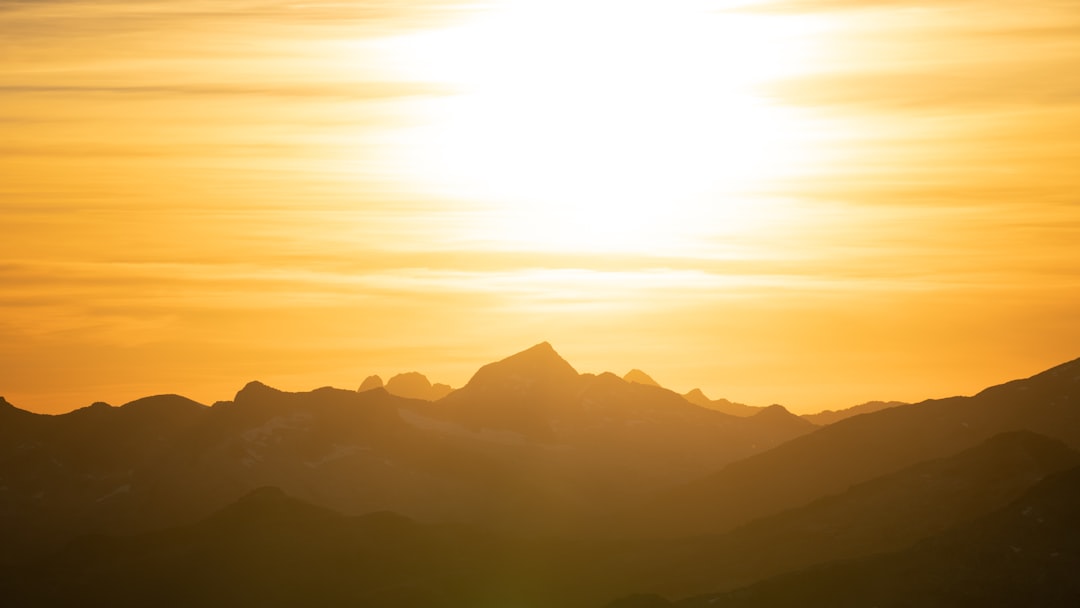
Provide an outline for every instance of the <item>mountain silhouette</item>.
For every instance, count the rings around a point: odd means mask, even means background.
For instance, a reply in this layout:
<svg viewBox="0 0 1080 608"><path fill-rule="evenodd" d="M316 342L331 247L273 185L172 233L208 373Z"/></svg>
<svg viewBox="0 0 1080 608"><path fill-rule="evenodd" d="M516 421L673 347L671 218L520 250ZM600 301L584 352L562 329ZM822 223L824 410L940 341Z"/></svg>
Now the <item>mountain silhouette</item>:
<svg viewBox="0 0 1080 608"><path fill-rule="evenodd" d="M906 405L906 403L894 401L871 401L845 409L837 410L826 410L813 414L806 414L802 417L820 426L831 424L850 417L862 414L869 413L897 406Z"/></svg>
<svg viewBox="0 0 1080 608"><path fill-rule="evenodd" d="M829 564L774 578L747 588L720 595L708 595L677 603L684 608L714 608L802 606L840 607L873 606L883 607L936 606L1068 607L1080 603L1080 580L1076 576L1080 563L1080 530L1075 521L1080 508L1080 467L1048 477L1005 508L956 526L900 552Z"/></svg>
<svg viewBox="0 0 1080 608"><path fill-rule="evenodd" d="M610 373L581 375L546 342L480 369L465 386L426 409L413 409L415 413L517 445L527 453L535 473L578 482L590 492L611 490L610 500L621 502L652 489L689 479L741 457L761 451L813 429L813 425L795 417L738 418L695 406L668 389L628 382Z"/></svg>
<svg viewBox="0 0 1080 608"><path fill-rule="evenodd" d="M772 447L813 428L797 420L738 418L696 407L666 389L628 383L611 374L579 374L547 343L481 368L466 386L436 402L398 397L381 388L360 392L327 387L300 393L283 392L258 381L249 382L232 399L206 407L179 396L153 397L116 408L101 403L59 417L9 412L6 418L25 420L0 427L0 471L7 479L0 531L12 534L6 560L26 552L39 553L78 533L132 533L195 520L260 486L274 485L297 497L350 514L389 509L424 521L461 521L521 531L569 529L667 486L699 477L731 461Z"/></svg>
<svg viewBox="0 0 1080 608"><path fill-rule="evenodd" d="M952 456L924 462L855 486L807 505L753 521L723 535L681 541L657 557L639 556L636 560L651 564L629 577L626 586L674 598L732 589L772 576L817 564L905 549L919 541L1008 505L1045 477L1080 465L1080 453L1058 441L1025 431L1000 434L975 447Z"/></svg>
<svg viewBox="0 0 1080 608"><path fill-rule="evenodd" d="M201 521L188 526L129 537L87 537L75 541L51 557L0 577L0 588L11 605L58 606L83 605L137 606L224 606L247 605L274 606L374 606L401 607L481 605L496 573L501 546L481 535L451 528L423 527L394 514L380 512L351 518L298 500L275 488L259 488Z"/></svg>
<svg viewBox="0 0 1080 608"><path fill-rule="evenodd" d="M647 535L666 536L722 532L756 518L798 506L918 462L946 456L974 446L998 433L1017 430L1027 430L1061 440L1074 449L1080 445L1080 360L1075 360L1024 380L1019 380L988 389L972 397L955 397L890 408L842 420L792 440L776 448L730 464L711 475L668 491L630 514L623 528Z"/></svg>
<svg viewBox="0 0 1080 608"><path fill-rule="evenodd" d="M444 397L452 391L451 387L444 384L432 384L424 375L417 372L408 372L395 375L386 383L385 388L389 393L406 398L435 401Z"/></svg>
<svg viewBox="0 0 1080 608"><path fill-rule="evenodd" d="M1039 481L1023 482L1078 456L1054 441L1026 433L999 436L962 455L920 466L802 510L768 519L721 538L686 539L672 544L554 540L515 540L468 527L422 524L393 513L380 512L350 517L300 500L274 487L259 487L194 524L126 537L91 536L78 539L43 559L10 568L0 574L0 587L5 599L19 605L142 605L232 605L238 603L283 606L314 602L321 606L374 605L387 608L421 606L501 605L572 608L603 605L605 598L642 586L666 589L693 589L684 576L703 576L695 585L732 583L731 566L747 573L746 561L763 574L771 554L774 568L794 562L783 555L791 551L805 552L805 542L828 554L829 535L863 535L869 544L904 517L903 509L879 507L893 499L908 509L926 504L925 513L946 531L957 516L962 526L1003 505ZM654 592L618 600L613 606L662 606L670 604ZM934 503L952 512L944 518L933 514ZM989 484L967 478L970 471L978 471ZM844 531L843 519L854 520L856 531ZM980 497L1001 494L986 503Z"/></svg>
<svg viewBox="0 0 1080 608"><path fill-rule="evenodd" d="M581 608L599 605L612 593L604 578L614 547L597 548L591 543L555 540L525 540L501 537L468 526L423 524L386 511L349 516L304 502L274 487L260 487L193 524L127 536L89 536L78 538L42 559L0 570L0 592L10 605L47 606L104 605L123 607L154 606L377 606L381 608L457 608L463 606L507 606Z"/></svg>
<svg viewBox="0 0 1080 608"><path fill-rule="evenodd" d="M751 443L775 444L796 434L810 430L812 425L797 423L799 430L792 431L788 420L778 437L768 437L769 433L775 431L769 423L775 419L764 418L752 423L692 406L673 392L654 385L628 382L612 374L580 374L546 342L505 359L481 368L466 385L440 401L438 410L441 415L475 428L489 428L513 432L537 441L555 442L586 427L623 426L630 421L647 433L650 425L642 423L663 421L685 423L691 436L695 425L704 424L716 430L743 432ZM736 451L755 451L748 446Z"/></svg>
<svg viewBox="0 0 1080 608"><path fill-rule="evenodd" d="M715 400L709 399L700 389L696 388L683 395L686 400L698 406L718 411L735 416L745 417L752 416L760 412L763 408L732 402L726 399L717 399Z"/></svg>
<svg viewBox="0 0 1080 608"><path fill-rule="evenodd" d="M629 382L658 387L660 386L656 381L643 371L635 368L636 369L632 369L623 376L623 380Z"/></svg>
<svg viewBox="0 0 1080 608"><path fill-rule="evenodd" d="M596 607L618 599L622 606L661 606L703 592L701 601L736 602L751 596L771 601L798 587L820 605L853 603L890 589L899 598L944 598L934 585L955 575L958 606L979 594L970 590L983 584L970 565L983 556L1022 589L1043 569L1050 587L1073 599L1058 567L1011 533L1007 518L985 523L1048 476L1078 464L1080 441L1080 360L975 395L889 407L819 426L776 405L731 416L667 389L606 374L579 373L545 342L479 369L465 386L436 400L392 394L390 383L360 391L326 388L288 393L256 381L209 407L177 395L152 396L115 407L101 402L58 416L34 415L0 399L0 596L14 605L194 605L298 605ZM844 597L832 593L840 578L813 578L851 565L870 581ZM1017 562L990 545L967 555L962 542L978 546L975 531L1022 550ZM913 572L913 595L885 584ZM410 372L394 385L431 387L426 378ZM928 546L954 558L953 563L927 556ZM1069 546L1052 548L1068 557Z"/></svg>
<svg viewBox="0 0 1080 608"><path fill-rule="evenodd" d="M375 389L383 388L384 384L380 376L376 375L366 377L357 390L357 392L364 392Z"/></svg>
<svg viewBox="0 0 1080 608"><path fill-rule="evenodd" d="M238 392L235 399L207 408L175 396L150 398L115 409L103 403L59 416L29 415L25 424L5 426L0 435L0 475L5 481L0 530L14 540L4 547L9 562L23 553L37 554L78 533L132 533L195 520L261 485L274 484L313 502L354 513L393 508L417 517L449 518L482 505L484 492L510 474L495 460L404 422L397 409L407 401L377 389L363 393L326 388L304 393L286 393L254 381Z"/></svg>

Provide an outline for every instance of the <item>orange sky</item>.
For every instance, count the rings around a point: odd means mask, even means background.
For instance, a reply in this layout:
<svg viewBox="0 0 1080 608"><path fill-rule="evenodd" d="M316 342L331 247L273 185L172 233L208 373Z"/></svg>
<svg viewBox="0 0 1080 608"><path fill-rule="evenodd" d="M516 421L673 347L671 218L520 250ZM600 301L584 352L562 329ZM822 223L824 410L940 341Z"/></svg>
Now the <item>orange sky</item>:
<svg viewBox="0 0 1080 608"><path fill-rule="evenodd" d="M474 3L97 0L0 2L0 395L29 410L60 413L100 399L117 404L148 394L178 392L207 403L228 398L252 378L288 390L357 386L366 375L416 370L458 387L481 365L546 340L583 373L642 368L667 387L758 405L780 402L801 413L877 399L915 400L970 392L1080 356L1080 13L1074 1L1042 0L1027 3L798 1L514 0Z"/></svg>

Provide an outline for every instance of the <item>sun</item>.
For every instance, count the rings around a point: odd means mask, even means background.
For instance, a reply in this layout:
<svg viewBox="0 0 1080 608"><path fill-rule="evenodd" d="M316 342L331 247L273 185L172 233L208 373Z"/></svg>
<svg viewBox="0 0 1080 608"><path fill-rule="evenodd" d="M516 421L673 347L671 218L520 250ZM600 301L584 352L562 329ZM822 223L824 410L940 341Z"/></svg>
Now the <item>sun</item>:
<svg viewBox="0 0 1080 608"><path fill-rule="evenodd" d="M419 168L420 178L442 195L484 202L491 210L488 223L477 229L520 247L560 251L634 251L646 243L654 250L683 243L706 221L753 215L752 206L739 193L767 179L798 154L792 115L757 92L756 85L797 71L799 57L790 28L778 21L719 9L716 3L663 0L535 0L505 2L458 26L411 37L402 44L404 63L422 79L447 85L453 93L432 101L426 108L427 122L414 131L409 161Z"/></svg>

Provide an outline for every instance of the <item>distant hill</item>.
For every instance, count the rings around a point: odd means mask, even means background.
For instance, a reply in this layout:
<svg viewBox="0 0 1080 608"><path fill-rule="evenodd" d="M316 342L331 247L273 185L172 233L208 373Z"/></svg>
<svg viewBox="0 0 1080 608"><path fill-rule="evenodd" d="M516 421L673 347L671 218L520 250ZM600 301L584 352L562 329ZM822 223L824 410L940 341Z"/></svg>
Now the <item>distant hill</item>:
<svg viewBox="0 0 1080 608"><path fill-rule="evenodd" d="M893 401L872 401L844 409L838 410L826 410L813 414L804 414L802 417L817 425L822 426L828 425L853 416L882 410L907 404L903 402Z"/></svg>
<svg viewBox="0 0 1080 608"><path fill-rule="evenodd" d="M624 381L650 386L659 387L661 386L656 381L643 371L635 368L631 370L622 377Z"/></svg>
<svg viewBox="0 0 1080 608"><path fill-rule="evenodd" d="M546 343L480 369L467 386L435 402L392 395L389 385L360 392L327 387L304 393L286 393L257 382L248 383L233 399L207 407L177 396L151 397L116 408L101 403L61 416L38 416L8 405L0 410L0 532L13 540L0 549L0 561L16 560L28 552L39 552L77 533L130 533L192 521L260 486L275 485L304 500L352 514L388 509L426 521L463 521L516 530L559 529L590 514L610 510L666 486L700 476L738 458L772 447L813 427L791 415L744 420L697 408L668 390L625 382L611 374L581 376Z"/></svg>
<svg viewBox="0 0 1080 608"><path fill-rule="evenodd" d="M386 383L385 388L390 394L412 399L420 399L428 401L435 401L448 395L453 389L449 385L439 383L433 384L422 374L418 372L408 372L395 375Z"/></svg>
<svg viewBox="0 0 1080 608"><path fill-rule="evenodd" d="M1037 606L1076 599L1062 572L1076 570L1064 515L1039 515L1057 540L1021 536L1004 508L1048 476L1077 465L1080 442L1080 360L969 396L890 407L818 426L775 405L737 416L701 406L672 391L608 374L582 374L544 343L481 367L466 385L434 401L391 394L391 384L425 390L427 379L415 373L387 383L365 381L366 391L325 388L291 394L255 381L210 408L175 394L150 397L116 407L101 402L60 416L32 415L0 399L0 596L13 605L232 605L509 606L532 608L658 607L699 592L711 594L688 602L784 604L805 593L810 605L854 605L890 592L917 605L976 605L993 589L1011 602L1007 585L1026 590L1043 571L1048 591L1034 595ZM1022 508L1076 510L1056 488ZM865 583L837 592L852 571ZM911 595L896 586L911 572ZM951 591L939 581L959 581Z"/></svg>
<svg viewBox="0 0 1080 608"><path fill-rule="evenodd" d="M358 388L356 392L364 392L385 387L381 377L377 375L370 375L364 380Z"/></svg>
<svg viewBox="0 0 1080 608"><path fill-rule="evenodd" d="M516 606L526 608L588 608L606 601L613 594L608 572L619 568L625 554L622 545L553 539L516 539L496 535L470 526L425 524L385 511L350 517L294 498L274 487L261 487L193 524L128 536L86 536L75 540L39 559L0 570L0 592L6 605L45 607L60 606L167 607L293 606L407 608L443 608Z"/></svg>
<svg viewBox="0 0 1080 608"><path fill-rule="evenodd" d="M91 532L129 533L194 521L259 486L273 484L314 503L356 513L389 508L418 517L451 519L484 507L491 487L502 487L516 475L491 456L482 455L453 439L412 426L401 418L400 408L412 402L378 389L362 393L326 388L304 393L286 393L253 381L238 392L234 400L205 407L176 396L155 397L114 408L102 403L60 416L28 416L24 424L4 424L0 433L0 478L4 479L1 504L0 534L8 535L0 559L14 560L26 553L40 552L72 535Z"/></svg>
<svg viewBox="0 0 1080 608"><path fill-rule="evenodd" d="M1046 469L1061 470L1063 460L1075 461L1077 454L1050 440L1026 433L1001 436L963 455L922 466L803 510L763 521L722 538L687 539L674 543L636 543L565 539L511 539L471 527L422 524L386 511L351 517L301 501L273 487L261 487L194 524L132 536L79 538L44 558L0 571L0 593L14 605L55 606L86 605L135 606L139 605L190 606L264 605L377 606L384 608L441 607L502 605L562 608L600 606L611 597L666 577L667 584L689 588L679 575L705 576L697 584L730 582L732 566L745 576L744 559L761 572L762 563L791 564L785 553L836 555L828 546L829 539L863 535L871 544L880 533L893 540L906 536L909 524L898 534L888 530L909 511L938 503L945 516L928 509L913 518L919 523L930 517L933 529L946 527L958 517L964 522L993 510L1033 485ZM664 606L666 601L652 593L620 600L611 606ZM835 524L854 515L854 529ZM890 510L878 508L892 498L898 501Z"/></svg>
<svg viewBox="0 0 1080 608"><path fill-rule="evenodd" d="M747 417L752 416L760 412L763 408L732 402L726 399L718 399L714 400L710 399L699 389L696 388L683 395L686 400L698 406L722 412L731 415L743 417Z"/></svg>
<svg viewBox="0 0 1080 608"><path fill-rule="evenodd" d="M987 389L973 397L959 397L895 407L839 421L764 452L730 464L711 475L672 490L628 514L621 532L665 536L723 532L756 518L798 506L918 462L946 456L974 446L996 434L1016 430L1027 430L1061 440L1073 448L1080 447L1080 360L1075 360L1029 378Z"/></svg>
<svg viewBox="0 0 1080 608"><path fill-rule="evenodd" d="M129 537L87 537L75 541L50 558L0 574L0 591L9 605L40 606L108 605L117 607L154 606L375 606L398 608L485 605L513 591L515 582L499 578L505 559L513 557L512 545L461 528L422 526L390 513L376 513L352 518L299 501L274 488L260 488L204 520L193 525Z"/></svg>
<svg viewBox="0 0 1080 608"><path fill-rule="evenodd" d="M625 381L612 374L580 374L546 342L480 369L466 385L426 409L413 411L475 433L522 445L545 446L554 459L565 462L565 475L576 476L591 470L609 469L608 478L594 482L611 485L626 475L610 473L614 470L636 471L642 475L627 487L640 489L643 484L655 487L669 485L755 452L759 452L814 429L811 424L782 410L760 418L740 418L690 405L676 393L659 387Z"/></svg>
<svg viewBox="0 0 1080 608"><path fill-rule="evenodd" d="M779 574L817 564L899 550L1010 504L1045 477L1080 465L1080 453L1055 440L1025 431L1003 433L956 455L924 462L852 487L842 493L824 497L805 506L755 520L724 535L677 541L655 555L638 556L637 561L650 564L627 577L626 588L673 598L732 589Z"/></svg>
<svg viewBox="0 0 1080 608"><path fill-rule="evenodd" d="M449 385L438 383L432 384L427 377L418 372L406 372L394 376L384 384L380 376L376 375L367 376L356 392L363 392L383 388L389 393L400 397L430 401L435 401L449 394L453 389Z"/></svg>
<svg viewBox="0 0 1080 608"><path fill-rule="evenodd" d="M904 608L912 606L985 607L1072 607L1080 604L1080 526L1076 525L1080 506L1080 468L1074 468L1045 479L1007 507L954 527L903 551L856 560L827 564L782 576L726 594L704 596L677 603L681 608L764 608L798 606L838 608L869 606Z"/></svg>

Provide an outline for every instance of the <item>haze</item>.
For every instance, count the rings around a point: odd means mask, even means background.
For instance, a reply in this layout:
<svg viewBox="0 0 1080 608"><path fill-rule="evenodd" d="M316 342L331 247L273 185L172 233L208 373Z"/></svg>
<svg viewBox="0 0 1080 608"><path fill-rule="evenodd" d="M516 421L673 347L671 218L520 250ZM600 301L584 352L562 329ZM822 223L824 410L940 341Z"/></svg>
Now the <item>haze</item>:
<svg viewBox="0 0 1080 608"><path fill-rule="evenodd" d="M1074 2L998 3L816 0L781 2L369 2L0 0L0 391L11 403L40 412L63 412L100 400L116 403L173 391L210 404L255 378L287 391L327 385L354 388L368 375L418 371L459 388L480 365L547 340L583 372L644 370L666 387L756 405L779 402L800 413L875 399L913 400L973 392L1006 378L1024 377L1075 357L1080 330L1080 18Z"/></svg>

